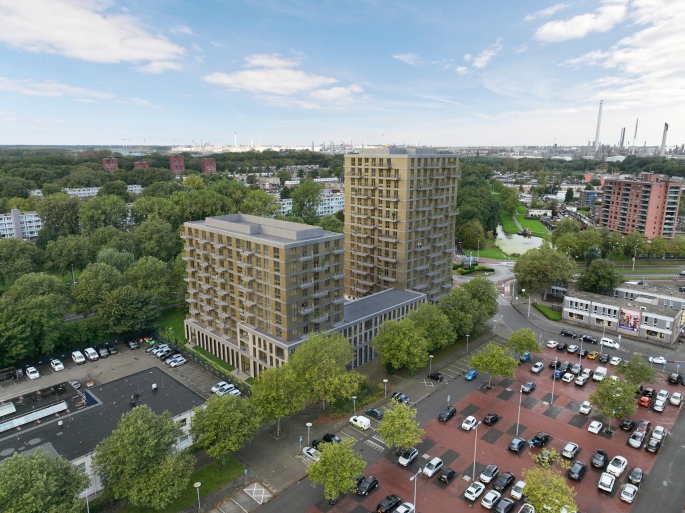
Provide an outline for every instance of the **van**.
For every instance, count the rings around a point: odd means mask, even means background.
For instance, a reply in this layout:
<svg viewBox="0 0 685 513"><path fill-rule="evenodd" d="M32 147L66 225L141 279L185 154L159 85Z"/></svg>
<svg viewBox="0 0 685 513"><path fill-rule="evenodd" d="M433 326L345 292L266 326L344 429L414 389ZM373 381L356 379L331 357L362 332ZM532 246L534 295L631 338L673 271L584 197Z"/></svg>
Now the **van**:
<svg viewBox="0 0 685 513"><path fill-rule="evenodd" d="M359 415L361 416L354 416L350 418L350 424L356 427L365 431L371 428L371 424L370 420L366 417Z"/></svg>
<svg viewBox="0 0 685 513"><path fill-rule="evenodd" d="M596 381L601 381L606 377L607 373L607 368L603 367L598 367L594 372L593 376L593 380Z"/></svg>
<svg viewBox="0 0 685 513"><path fill-rule="evenodd" d="M85 348L84 351L86 358L91 361L95 361L99 359L98 353L92 348Z"/></svg>
<svg viewBox="0 0 685 513"><path fill-rule="evenodd" d="M76 351L72 352L72 359L76 365L86 364L86 359L80 351Z"/></svg>
<svg viewBox="0 0 685 513"><path fill-rule="evenodd" d="M612 339L606 337L602 337L600 341L600 344L610 348L614 348L618 349L620 348L620 344L616 342Z"/></svg>

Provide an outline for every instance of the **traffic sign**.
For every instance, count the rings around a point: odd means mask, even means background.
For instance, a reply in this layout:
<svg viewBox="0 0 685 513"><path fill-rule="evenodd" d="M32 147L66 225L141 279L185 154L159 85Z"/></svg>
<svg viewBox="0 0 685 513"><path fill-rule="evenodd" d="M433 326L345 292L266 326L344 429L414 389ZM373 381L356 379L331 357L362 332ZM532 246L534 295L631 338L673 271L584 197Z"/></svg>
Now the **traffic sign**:
<svg viewBox="0 0 685 513"><path fill-rule="evenodd" d="M247 475L248 473L248 469L244 469L244 475Z"/></svg>
<svg viewBox="0 0 685 513"><path fill-rule="evenodd" d="M299 438L300 443L301 441L302 443L303 438L301 435Z"/></svg>

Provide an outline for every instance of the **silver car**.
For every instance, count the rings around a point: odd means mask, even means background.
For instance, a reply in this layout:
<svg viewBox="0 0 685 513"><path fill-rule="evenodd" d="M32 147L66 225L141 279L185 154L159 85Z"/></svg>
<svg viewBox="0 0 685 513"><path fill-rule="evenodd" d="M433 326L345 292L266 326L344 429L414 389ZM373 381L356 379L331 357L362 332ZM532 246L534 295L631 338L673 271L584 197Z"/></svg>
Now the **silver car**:
<svg viewBox="0 0 685 513"><path fill-rule="evenodd" d="M403 454L399 457L398 461L399 465L406 467L415 459L417 458L419 453L417 449L412 447L404 451Z"/></svg>

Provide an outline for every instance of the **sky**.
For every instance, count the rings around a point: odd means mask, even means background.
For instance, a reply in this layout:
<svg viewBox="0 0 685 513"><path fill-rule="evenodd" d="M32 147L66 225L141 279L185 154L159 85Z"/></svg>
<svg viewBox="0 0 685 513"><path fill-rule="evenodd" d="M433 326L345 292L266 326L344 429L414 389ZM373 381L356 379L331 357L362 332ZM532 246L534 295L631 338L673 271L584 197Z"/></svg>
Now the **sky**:
<svg viewBox="0 0 685 513"><path fill-rule="evenodd" d="M0 144L178 145L205 142L233 144L235 132L239 144L319 146L321 142L452 146L491 145L586 145L595 138L599 100L604 102L600 142L615 145L626 126L626 141L632 141L637 117L639 121L637 144L659 145L665 121L670 124L668 145L685 143L685 0L472 1L330 0L0 0Z"/></svg>

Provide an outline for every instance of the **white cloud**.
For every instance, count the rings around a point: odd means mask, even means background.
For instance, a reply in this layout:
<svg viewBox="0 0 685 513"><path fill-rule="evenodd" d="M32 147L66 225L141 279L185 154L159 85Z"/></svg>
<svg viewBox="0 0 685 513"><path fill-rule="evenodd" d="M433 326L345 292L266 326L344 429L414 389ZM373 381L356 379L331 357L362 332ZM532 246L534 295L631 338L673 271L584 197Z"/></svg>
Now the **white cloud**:
<svg viewBox="0 0 685 513"><path fill-rule="evenodd" d="M198 44L194 43L191 44L192 49L196 51L197 52L203 52L204 50Z"/></svg>
<svg viewBox="0 0 685 513"><path fill-rule="evenodd" d="M141 106L151 106L150 102L144 99L138 97L135 97L131 98L131 103Z"/></svg>
<svg viewBox="0 0 685 513"><path fill-rule="evenodd" d="M214 41L210 41L210 44L216 47L222 48L224 45L218 42Z"/></svg>
<svg viewBox="0 0 685 513"><path fill-rule="evenodd" d="M396 54L392 55L392 57L405 63L412 66L418 66L422 64L423 60L417 54L411 53L404 53L402 54Z"/></svg>
<svg viewBox="0 0 685 513"><path fill-rule="evenodd" d="M488 65L491 59L495 56L502 50L503 46L498 39L493 45L484 50L477 56L473 60L473 66L477 68L483 68Z"/></svg>
<svg viewBox="0 0 685 513"><path fill-rule="evenodd" d="M472 55L470 54L465 54L463 58L464 58L465 61L470 62L472 59Z"/></svg>
<svg viewBox="0 0 685 513"><path fill-rule="evenodd" d="M142 63L153 65L159 62L166 63L162 69L180 69L169 65L184 55L185 50L161 35L154 35L140 23L137 17L120 12L109 12L110 2L94 0L0 0L0 41L12 47L34 52L43 52L91 62L109 63L130 62L142 64L143 71L147 66Z"/></svg>
<svg viewBox="0 0 685 513"><path fill-rule="evenodd" d="M178 25L171 28L170 31L175 34L181 34L194 35L193 31L188 27L182 25Z"/></svg>
<svg viewBox="0 0 685 513"><path fill-rule="evenodd" d="M156 74L162 73L168 70L182 70L182 65L176 62L162 61L154 61L144 66L140 66L136 67L137 70L142 72Z"/></svg>
<svg viewBox="0 0 685 513"><path fill-rule="evenodd" d="M314 99L326 101L336 101L352 99L354 94L363 92L363 88L354 84L348 87L335 87L327 89L320 89L312 91L309 96Z"/></svg>
<svg viewBox="0 0 685 513"><path fill-rule="evenodd" d="M556 4L549 7L536 12L530 15L528 15L524 18L524 22L527 22L550 17L558 12L568 8L572 4L565 2Z"/></svg>
<svg viewBox="0 0 685 513"><path fill-rule="evenodd" d="M559 42L573 39L582 38L593 32L606 32L625 19L628 11L628 0L603 0L602 4L596 11L575 16L567 20L557 20L548 22L539 27L534 35L536 39L546 42Z"/></svg>
<svg viewBox="0 0 685 513"><path fill-rule="evenodd" d="M463 66L459 66L454 70L460 75L465 75L469 73L469 69L467 67Z"/></svg>
<svg viewBox="0 0 685 513"><path fill-rule="evenodd" d="M244 58L245 63L243 67L250 68L256 67L265 68L289 68L296 67L299 63L299 61L292 59L281 58L279 54L255 54Z"/></svg>
<svg viewBox="0 0 685 513"><path fill-rule="evenodd" d="M76 87L50 80L39 82L35 82L31 80L17 80L4 77L0 77L0 90L38 97L63 97L67 96L74 97L84 102L84 99L95 100L110 100L115 98L114 94L97 91L80 87Z"/></svg>

